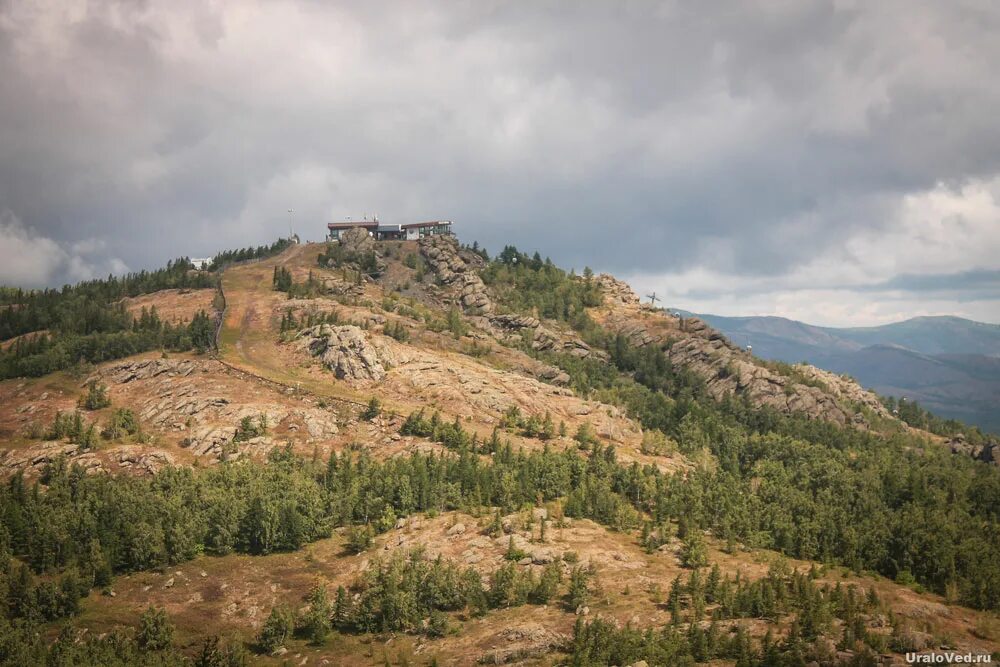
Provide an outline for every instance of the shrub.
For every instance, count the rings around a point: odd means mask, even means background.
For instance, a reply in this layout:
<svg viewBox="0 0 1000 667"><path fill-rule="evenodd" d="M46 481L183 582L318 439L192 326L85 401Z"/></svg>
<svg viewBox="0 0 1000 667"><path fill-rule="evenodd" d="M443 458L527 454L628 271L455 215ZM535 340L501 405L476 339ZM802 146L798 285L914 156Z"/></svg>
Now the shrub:
<svg viewBox="0 0 1000 667"><path fill-rule="evenodd" d="M355 526L350 529L348 536L347 549L353 553L360 553L371 547L374 537L374 531L370 525L365 524L363 525Z"/></svg>
<svg viewBox="0 0 1000 667"><path fill-rule="evenodd" d="M168 618L164 609L150 606L142 614L139 619L139 626L136 637L137 644L143 651L160 651L168 649L172 645L174 629Z"/></svg>
<svg viewBox="0 0 1000 667"><path fill-rule="evenodd" d="M372 396L365 410L360 414L360 418L364 421L369 422L373 420L381 414L382 410L381 404L377 397Z"/></svg>
<svg viewBox="0 0 1000 667"><path fill-rule="evenodd" d="M101 433L104 438L111 440L116 440L124 437L128 435L141 437L141 430L138 418L132 410L127 408L120 408L113 413Z"/></svg>
<svg viewBox="0 0 1000 667"><path fill-rule="evenodd" d="M265 435L267 432L268 426L266 414L261 413L255 421L250 415L242 417L233 439L234 442L240 442L249 440L253 438Z"/></svg>
<svg viewBox="0 0 1000 667"><path fill-rule="evenodd" d="M96 380L91 380L88 384L88 391L86 395L80 398L78 402L79 407L92 411L108 407L111 403L106 386L97 382Z"/></svg>
<svg viewBox="0 0 1000 667"><path fill-rule="evenodd" d="M284 606L277 606L272 609L257 638L258 645L263 652L270 653L285 643L294 630L294 617L290 609Z"/></svg>

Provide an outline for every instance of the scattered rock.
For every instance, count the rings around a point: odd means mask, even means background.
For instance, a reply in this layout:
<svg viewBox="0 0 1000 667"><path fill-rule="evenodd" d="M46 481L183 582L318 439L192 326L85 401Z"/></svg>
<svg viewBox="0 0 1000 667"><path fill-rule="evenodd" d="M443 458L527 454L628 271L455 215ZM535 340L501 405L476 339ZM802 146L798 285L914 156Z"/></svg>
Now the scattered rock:
<svg viewBox="0 0 1000 667"><path fill-rule="evenodd" d="M501 664L517 661L522 661L542 656L565 645L569 638L565 635L552 631L537 623L531 623L503 629L496 637L497 647L486 652L479 661L484 664Z"/></svg>
<svg viewBox="0 0 1000 667"><path fill-rule="evenodd" d="M543 565L551 563L555 561L555 556L551 551L545 550L537 550L531 553L531 563L537 565Z"/></svg>
<svg viewBox="0 0 1000 667"><path fill-rule="evenodd" d="M984 443L974 444L967 441L964 434L957 433L946 443L953 454L959 454L967 456L983 462L995 465L1000 465L1000 443L990 440Z"/></svg>

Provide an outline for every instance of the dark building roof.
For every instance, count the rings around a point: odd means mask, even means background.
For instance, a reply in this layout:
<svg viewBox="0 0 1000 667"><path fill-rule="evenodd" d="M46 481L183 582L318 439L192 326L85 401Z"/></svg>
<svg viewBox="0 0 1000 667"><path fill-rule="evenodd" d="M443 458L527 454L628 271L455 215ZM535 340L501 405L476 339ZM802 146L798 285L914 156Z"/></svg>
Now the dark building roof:
<svg viewBox="0 0 1000 667"><path fill-rule="evenodd" d="M358 227L369 229L377 228L380 224L376 221L348 221L344 222L328 223L328 229L348 229Z"/></svg>
<svg viewBox="0 0 1000 667"><path fill-rule="evenodd" d="M444 225L451 225L453 222L446 220L440 220L438 221L430 221L414 223L410 223L401 225L402 229L418 228L423 227L428 227Z"/></svg>

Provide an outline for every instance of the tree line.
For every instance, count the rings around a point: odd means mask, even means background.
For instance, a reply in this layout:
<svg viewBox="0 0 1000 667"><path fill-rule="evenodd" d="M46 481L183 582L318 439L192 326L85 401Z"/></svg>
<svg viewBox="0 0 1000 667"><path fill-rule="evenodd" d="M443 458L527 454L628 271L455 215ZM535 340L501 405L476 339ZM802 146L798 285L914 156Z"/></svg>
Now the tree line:
<svg viewBox="0 0 1000 667"><path fill-rule="evenodd" d="M82 362L98 363L156 349L175 351L208 350L214 345L214 326L208 313L200 312L187 324L164 323L153 308L133 318L122 299L169 289L194 289L219 287L218 271L230 263L268 257L281 252L292 243L286 238L272 244L218 253L204 272L196 270L188 258L173 259L164 268L87 281L57 289L28 290L16 288L0 288L0 341L20 337L0 353L0 379L23 376L38 377Z"/></svg>
<svg viewBox="0 0 1000 667"><path fill-rule="evenodd" d="M93 308L101 320L98 330L85 333L72 331L19 338L15 343L0 353L0 379L19 377L38 377L82 363L99 363L157 349L181 352L194 349L202 353L214 347L215 326L212 319L204 310L200 311L186 324L174 324L161 320L154 307L148 310L144 306L138 318L130 315L120 303Z"/></svg>

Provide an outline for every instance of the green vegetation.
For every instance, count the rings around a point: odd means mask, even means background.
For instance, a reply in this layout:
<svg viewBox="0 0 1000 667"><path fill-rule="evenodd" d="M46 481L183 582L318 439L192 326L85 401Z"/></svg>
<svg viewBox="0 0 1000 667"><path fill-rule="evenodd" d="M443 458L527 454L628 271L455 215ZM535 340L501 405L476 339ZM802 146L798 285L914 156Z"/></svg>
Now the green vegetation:
<svg viewBox="0 0 1000 667"><path fill-rule="evenodd" d="M548 259L542 260L537 252L532 258L511 246L507 246L481 273L482 279L499 297L504 306L514 312L531 313L538 317L567 322L579 330L586 330L594 327L584 308L600 305L601 293L588 268L583 278L579 278L558 268Z"/></svg>
<svg viewBox="0 0 1000 667"><path fill-rule="evenodd" d="M172 642L169 622L161 610L150 609L140 617L140 626L130 631L118 628L99 636L83 631L79 632L69 625L62 626L54 641L34 623L13 623L0 619L0 659L4 665L18 666L71 665L82 667L226 667L244 667L249 664L249 655L241 643L230 641L224 642L217 636L206 637L193 657L180 651Z"/></svg>
<svg viewBox="0 0 1000 667"><path fill-rule="evenodd" d="M318 256L317 261L320 267L331 268L342 268L348 265L354 266L362 273L368 275L375 275L378 271L378 258L373 250L366 252L355 252L347 250L341 243L328 243L324 252Z"/></svg>
<svg viewBox="0 0 1000 667"><path fill-rule="evenodd" d="M600 295L589 271L580 279L534 257L507 249L483 271L507 308L569 322L608 359L539 354L567 372L576 391L624 408L647 431L641 449L657 456L679 451L698 463L680 474L663 473L656 466L624 465L587 423L576 429L573 451L515 451L499 429L483 441L458 420L418 411L408 415L399 432L440 442L448 451L441 456L418 453L377 462L362 451L309 461L284 450L272 451L267 465L238 460L199 470L168 468L148 478L91 476L59 459L31 486L18 474L0 489L0 628L0 659L25 664L178 664L168 620L156 609L146 611L135 633L80 640L68 629L48 648L42 625L77 614L80 597L121 573L166 567L204 554L264 554L297 549L338 530L349 553L369 550L377 536L411 513L462 510L495 517L487 532L502 534L501 514L549 503L565 516L591 519L616 531L631 531L650 552L679 538L681 561L691 572L673 582L666 600L672 623L660 630L621 629L603 621L578 622L568 653L568 664L689 664L722 658L742 666L830 662L818 637L828 634L861 657L906 647L901 627L881 635L865 626L863 616L881 610L877 594L817 583L815 573L794 572L780 562L760 581L724 577L709 565L708 535L732 548L738 543L884 575L907 585L926 587L972 607L1000 610L1000 472L903 432L879 434L771 412L730 396L716 402L696 375L672 366L661 349L637 349L597 328L584 312ZM356 583L330 600L323 586L314 588L301 615L281 606L272 611L257 639L260 651L271 651L294 635L321 644L332 631L446 634L452 612L484 613L491 609L560 600L567 610L601 601L591 570L575 566L564 584L558 563L532 574L514 564L527 554L511 541L507 560L483 581L473 570L414 552L377 560ZM504 415L503 427L543 441L568 432L547 414L523 415L514 408ZM94 446L98 428L79 412L57 415L48 436ZM135 414L116 409L100 432L105 438L142 437ZM791 632L757 643L733 619L780 621ZM218 664L240 664L243 654L210 638L202 650ZM247 416L239 424L236 441L266 433L266 418ZM106 391L94 384L80 407L106 407ZM148 314L119 332L138 335L154 317ZM289 310L281 321L283 332L301 325ZM374 397L362 416L373 420L381 408ZM915 409L906 419L931 419Z"/></svg>
<svg viewBox="0 0 1000 667"><path fill-rule="evenodd" d="M842 622L843 628L835 650L851 649L859 653L852 664L876 664L877 655L889 649L905 652L900 625L894 623L891 634L874 633L866 626L865 615L879 612L883 609L873 589L866 594L853 586L816 585L813 573L795 572L782 563L776 563L765 578L754 581L720 576L716 568L705 578L700 571L693 571L685 583L678 577L671 587L667 605L671 612L673 622L661 631L641 630L628 626L621 628L599 619L589 623L577 622L569 649L568 665L591 666L613 664L629 664L642 660L659 665L691 665L717 659L729 660L749 667L804 664L813 661L832 665L836 660L832 647L814 640L833 627L835 618ZM742 625L723 622L735 618L760 618L777 621L790 615L792 619L790 631L785 639L777 641L768 632L757 647ZM707 618L711 620L707 628L700 623Z"/></svg>
<svg viewBox="0 0 1000 667"><path fill-rule="evenodd" d="M28 436L34 439L42 439L54 441L66 440L72 444L79 444L85 449L92 449L96 447L99 441L95 423L88 423L84 421L82 413L76 409L72 414L57 411L50 427L46 430L36 423L31 425Z"/></svg>
<svg viewBox="0 0 1000 667"><path fill-rule="evenodd" d="M175 351L196 350L203 353L214 346L215 326L207 313L199 312L188 325L176 325L161 321L155 308L143 309L139 317L130 316L122 299L169 289L193 289L218 287L218 276L212 273L231 263L270 256L284 250L291 242L282 240L271 245L219 253L207 271L197 271L186 257L171 261L162 269L132 273L119 277L87 281L59 289L29 290L0 288L0 341L20 336L7 350L0 352L0 379L25 376L36 377L70 367L80 362L98 363L156 349Z"/></svg>
<svg viewBox="0 0 1000 667"><path fill-rule="evenodd" d="M117 440L131 435L137 442L141 442L145 440L138 417L131 409L125 408L115 410L105 427L101 432L101 436L109 440Z"/></svg>
<svg viewBox="0 0 1000 667"><path fill-rule="evenodd" d="M272 651L294 635L322 644L329 631L370 633L413 632L435 637L445 635L449 626L446 612L468 610L475 615L482 615L491 609L512 607L527 604L546 604L557 595L562 576L560 563L555 562L548 564L538 576L509 562L490 573L488 587L484 586L480 574L472 567L463 568L442 558L428 559L421 547L405 552L397 552L387 558L377 558L352 587L353 597L342 587L338 588L334 604L330 604L325 590L321 585L314 588L308 599L310 608L296 618L285 606L276 606L271 612L258 638L258 647L263 652Z"/></svg>
<svg viewBox="0 0 1000 667"><path fill-rule="evenodd" d="M100 330L84 333L69 331L63 333L43 334L19 338L9 349L0 353L0 379L25 376L36 377L70 367L80 362L99 363L157 349L184 351L194 349L205 351L214 346L214 325L208 315L201 310L188 325L175 325L161 321L154 308L147 310L143 308L139 318L129 316L122 303L103 306L94 306L100 319Z"/></svg>
<svg viewBox="0 0 1000 667"><path fill-rule="evenodd" d="M26 290L6 288L0 294L0 313L0 341L28 333L46 330L57 336L67 334L85 335L124 329L131 325L130 317L125 321L124 307L119 304L122 299L173 288L186 289L217 287L217 278L205 272L197 272L185 257L169 262L164 269L131 273L124 276L83 282L60 289Z"/></svg>
<svg viewBox="0 0 1000 667"><path fill-rule="evenodd" d="M550 412L546 411L542 417L536 414L524 417L517 406L513 405L505 411L501 418L500 427L509 431L519 433L525 437L536 438L543 440L550 440L556 436L556 428Z"/></svg>
<svg viewBox="0 0 1000 667"><path fill-rule="evenodd" d="M230 264L263 259L277 255L293 244L292 239L279 239L272 244L220 252L212 260L206 270L216 273Z"/></svg>
<svg viewBox="0 0 1000 667"><path fill-rule="evenodd" d="M400 342L407 342L410 337L409 329L401 322L395 321L391 321L386 323L382 330L384 334Z"/></svg>
<svg viewBox="0 0 1000 667"><path fill-rule="evenodd" d="M315 298L324 292L322 283L316 279L310 270L306 281L301 283L296 283L290 271L286 268L282 266L275 266L272 283L275 290L288 293L288 298L309 299Z"/></svg>
<svg viewBox="0 0 1000 667"><path fill-rule="evenodd" d="M609 362L556 357L552 359L572 376L574 386L589 390L591 396L622 406L646 428L659 430L689 456L707 451L718 465L666 482L674 490L652 494L681 505L652 511L653 517L685 518L693 526L711 530L719 538L777 550L799 558L840 562L858 571L872 570L894 579L903 571L935 592L958 591L957 598L970 606L996 609L1000 604L1000 571L982 555L1000 548L996 503L1000 498L1000 472L903 433L881 435L757 408L736 397L717 402L706 395L702 382L684 369L674 369L660 350L629 348L620 337L608 342Z"/></svg>
<svg viewBox="0 0 1000 667"><path fill-rule="evenodd" d="M233 442L240 442L247 441L253 438L262 436L267 434L268 428L268 422L266 414L260 413L255 420L252 416L247 415L242 417L233 438Z"/></svg>
<svg viewBox="0 0 1000 667"><path fill-rule="evenodd" d="M300 330L323 324L335 325L340 324L340 317L338 311L314 312L309 312L302 314L297 319L292 309L288 309L282 316L279 328L281 333Z"/></svg>
<svg viewBox="0 0 1000 667"><path fill-rule="evenodd" d="M909 425L941 436L950 437L960 434L965 436L971 444L982 444L990 439L977 427L967 425L957 420L938 417L922 407L915 401L890 397L881 397L883 405L902 421Z"/></svg>
<svg viewBox="0 0 1000 667"><path fill-rule="evenodd" d="M360 419L370 422L380 415L382 412L382 408L381 403L378 398L373 396L368 403L366 408L360 415Z"/></svg>
<svg viewBox="0 0 1000 667"><path fill-rule="evenodd" d="M95 380L91 380L87 385L88 389L87 394L79 399L79 407L92 411L101 409L110 406L111 402L107 392L107 386L100 384Z"/></svg>

